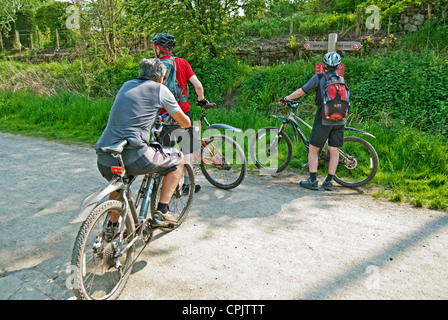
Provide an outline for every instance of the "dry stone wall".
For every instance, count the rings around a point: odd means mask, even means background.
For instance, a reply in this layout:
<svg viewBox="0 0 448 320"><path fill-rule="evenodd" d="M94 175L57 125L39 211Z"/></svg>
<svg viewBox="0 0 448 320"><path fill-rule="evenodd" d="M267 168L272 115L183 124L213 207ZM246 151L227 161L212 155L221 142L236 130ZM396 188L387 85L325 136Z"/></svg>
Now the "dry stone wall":
<svg viewBox="0 0 448 320"><path fill-rule="evenodd" d="M401 18L399 21L399 25L403 30L408 32L412 32L416 31L423 26L427 19L428 13L427 9L423 9L415 7L409 7L404 10L404 11L401 16Z"/></svg>

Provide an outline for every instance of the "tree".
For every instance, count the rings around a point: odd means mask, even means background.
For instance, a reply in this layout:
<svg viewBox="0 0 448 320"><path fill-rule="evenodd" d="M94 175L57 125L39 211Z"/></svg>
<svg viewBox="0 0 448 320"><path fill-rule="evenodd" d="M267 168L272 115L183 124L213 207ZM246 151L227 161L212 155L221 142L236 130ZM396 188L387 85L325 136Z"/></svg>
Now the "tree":
<svg viewBox="0 0 448 320"><path fill-rule="evenodd" d="M11 25L15 22L17 18L17 14L20 10L31 9L35 9L44 3L45 3L51 0L0 0L0 31L5 29L9 30Z"/></svg>
<svg viewBox="0 0 448 320"><path fill-rule="evenodd" d="M55 1L43 5L36 10L35 15L35 22L37 27L42 33L46 33L48 29L50 32L53 45L56 41L56 33L57 31L61 42L66 43L70 37L69 36L70 31L66 27L66 20L69 15L66 10L70 3L64 2Z"/></svg>
<svg viewBox="0 0 448 320"><path fill-rule="evenodd" d="M244 5L250 1L226 0L211 0L207 1L201 0L141 0L138 6L138 11L143 18L143 22L153 34L161 32L166 32L174 34L178 42L183 45L181 51L188 55L198 57L206 55L217 57L228 51L228 48L234 43L236 29L232 23L234 17L238 16Z"/></svg>
<svg viewBox="0 0 448 320"><path fill-rule="evenodd" d="M83 0L79 2L83 9L83 22L85 25L83 29L87 32L94 41L99 40L105 53L112 64L116 60L119 47L118 38L131 37L135 34L140 33L138 20L134 14L134 7L138 1L132 0Z"/></svg>
<svg viewBox="0 0 448 320"><path fill-rule="evenodd" d="M37 9L40 5L51 0L0 0L0 35L2 38L3 44L6 44L6 47L12 47L15 41L14 32L15 29L24 30L24 25L27 25L26 30L30 29L30 23L32 23L33 18L31 14L33 10ZM18 19L27 20L26 22L24 21L18 23ZM29 43L29 37L24 41ZM16 22L20 25L16 28Z"/></svg>

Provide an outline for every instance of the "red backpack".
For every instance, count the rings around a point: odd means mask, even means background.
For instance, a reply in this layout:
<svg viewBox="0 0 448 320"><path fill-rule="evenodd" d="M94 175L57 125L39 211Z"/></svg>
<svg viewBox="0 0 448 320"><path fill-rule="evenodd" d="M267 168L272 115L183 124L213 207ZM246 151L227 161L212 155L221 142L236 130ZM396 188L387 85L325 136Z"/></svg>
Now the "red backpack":
<svg viewBox="0 0 448 320"><path fill-rule="evenodd" d="M326 83L323 88L323 105L321 113L322 118L329 120L337 121L346 120L350 106L349 99L349 90L343 77L339 76L338 75L338 79L332 80L327 74L323 73L323 75L326 79Z"/></svg>

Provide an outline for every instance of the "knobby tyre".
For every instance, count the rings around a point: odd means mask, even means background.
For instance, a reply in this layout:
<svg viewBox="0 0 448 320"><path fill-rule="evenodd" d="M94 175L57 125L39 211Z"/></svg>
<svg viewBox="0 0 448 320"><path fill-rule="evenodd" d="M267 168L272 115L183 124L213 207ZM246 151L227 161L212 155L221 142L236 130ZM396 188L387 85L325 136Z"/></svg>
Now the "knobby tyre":
<svg viewBox="0 0 448 320"><path fill-rule="evenodd" d="M120 234L106 233L104 232L112 212L118 212L122 218L124 213L123 205L120 201L112 200L108 200L97 206L89 215L81 226L77 236L72 254L72 265L75 269L73 273L73 292L78 299L87 300L110 300L115 299L119 296L125 285L131 271L133 261L134 249L134 245L121 256L118 253L120 249L126 247L134 236L134 223L131 215L127 214L126 221L120 221L125 224L124 232L122 236L123 240L119 249L117 245L117 240Z"/></svg>
<svg viewBox="0 0 448 320"><path fill-rule="evenodd" d="M279 132L279 129L275 127L268 127L259 129L251 141L249 152L254 163L260 170L270 173L277 173L282 171L287 168L291 161L293 153L293 148L292 143L288 135L283 131Z"/></svg>
<svg viewBox="0 0 448 320"><path fill-rule="evenodd" d="M362 138L356 137L345 137L343 146L340 150L340 155L339 162L334 180L341 185L349 188L359 187L368 183L375 177L379 167L379 160L377 152L371 144Z"/></svg>
<svg viewBox="0 0 448 320"><path fill-rule="evenodd" d="M222 189L232 189L240 185L244 180L247 170L247 161L244 152L239 144L229 137L221 135L216 135L204 140L201 149L201 170L207 180L216 187Z"/></svg>
<svg viewBox="0 0 448 320"><path fill-rule="evenodd" d="M179 227L186 218L190 210L193 201L195 186L195 180L193 168L188 164L184 164L184 168L182 178L173 195L169 204L169 210L172 216L178 220L178 225L171 227L163 227L159 229L163 231L169 232ZM154 212L157 208L159 202L163 180L163 176L157 176L153 188L151 196L151 212ZM189 183L185 183L187 177L189 177Z"/></svg>

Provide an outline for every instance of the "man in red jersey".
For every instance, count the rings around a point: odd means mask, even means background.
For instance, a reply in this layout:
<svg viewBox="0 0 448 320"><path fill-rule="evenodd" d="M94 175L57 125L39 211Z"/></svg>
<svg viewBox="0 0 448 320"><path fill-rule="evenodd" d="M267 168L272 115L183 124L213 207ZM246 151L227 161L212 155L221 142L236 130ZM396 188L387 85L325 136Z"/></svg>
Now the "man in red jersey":
<svg viewBox="0 0 448 320"><path fill-rule="evenodd" d="M190 119L192 124L193 122L190 108L190 104L188 100L188 80L193 85L198 98L197 103L201 108L210 104L204 97L204 89L201 83L193 71L188 61L182 58L174 57L174 61L176 65L176 77L181 89L181 98L177 101L182 110ZM176 41L174 36L167 33L161 33L154 36L154 38L149 42L153 43L154 55L161 60L170 59L172 55L172 50L174 49ZM190 150L182 150L186 157L186 161L192 163L193 156L190 154L195 151L194 142L199 137L195 137L193 127L189 128L190 140ZM201 187L196 184L195 192L199 191ZM160 114L166 114L166 111L162 109Z"/></svg>

